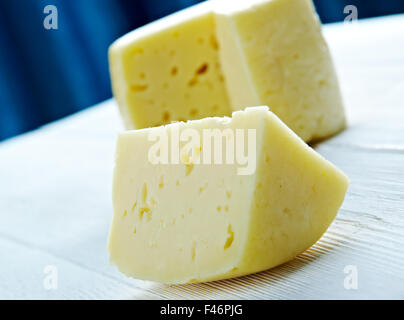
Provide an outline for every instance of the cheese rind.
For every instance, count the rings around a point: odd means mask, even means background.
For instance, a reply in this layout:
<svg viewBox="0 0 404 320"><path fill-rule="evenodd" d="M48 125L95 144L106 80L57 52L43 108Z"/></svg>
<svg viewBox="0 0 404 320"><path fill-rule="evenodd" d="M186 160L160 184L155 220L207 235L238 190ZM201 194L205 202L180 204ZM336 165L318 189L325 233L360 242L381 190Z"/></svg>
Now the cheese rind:
<svg viewBox="0 0 404 320"><path fill-rule="evenodd" d="M116 154L116 164L114 172L113 195L114 215L109 238L108 248L111 262L127 275L135 278L166 283L182 283L208 281L229 278L268 269L291 259L315 243L330 225L343 201L348 184L348 180L345 175L309 147L265 107L256 107L233 113L233 118L213 118L172 124L167 126L124 132L119 135ZM256 133L256 169L251 175L237 175L240 164L195 164L187 162L176 164L152 164L149 153L156 141L150 141L150 135L167 135L171 139L177 132L181 133L190 128L201 134L207 129L217 129L230 131L254 129ZM206 146L201 139L200 154L205 152ZM225 159L225 148L219 148Z"/></svg>
<svg viewBox="0 0 404 320"><path fill-rule="evenodd" d="M122 114L126 129L151 127L180 120L198 119L210 116L231 115L231 111L218 56L218 47L215 30L215 22L210 2L207 2L179 12L168 17L135 30L114 42L109 49L110 72L113 90Z"/></svg>
<svg viewBox="0 0 404 320"><path fill-rule="evenodd" d="M234 109L255 105L269 105L274 113L305 141L317 140L336 133L345 127L345 116L341 94L336 74L328 47L321 33L321 25L311 0L257 0L245 1L235 0L230 7L226 1L217 1L216 14L217 34L220 47L220 54L222 69L225 76L231 104Z"/></svg>

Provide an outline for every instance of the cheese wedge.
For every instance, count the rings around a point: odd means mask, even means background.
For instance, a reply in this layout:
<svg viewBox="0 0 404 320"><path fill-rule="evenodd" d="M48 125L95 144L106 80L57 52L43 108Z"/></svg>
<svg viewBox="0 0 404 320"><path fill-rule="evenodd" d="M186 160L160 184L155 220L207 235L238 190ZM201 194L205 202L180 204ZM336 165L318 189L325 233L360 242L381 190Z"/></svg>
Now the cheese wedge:
<svg viewBox="0 0 404 320"><path fill-rule="evenodd" d="M230 278L260 271L276 266L292 259L315 243L327 229L335 217L343 201L348 185L348 179L343 173L309 147L271 112L265 107L255 107L233 113L232 118L224 117L174 123L166 126L123 132L119 136L117 145L113 187L114 218L110 231L108 248L111 262L123 273L134 278L167 283L190 283Z"/></svg>
<svg viewBox="0 0 404 320"><path fill-rule="evenodd" d="M231 115L231 111L219 60L214 17L211 7L211 3L207 2L182 11L163 19L140 28L117 40L110 48L109 53L110 69L113 92L117 101L127 129L142 128L167 124L175 120L199 119L209 116Z"/></svg>
<svg viewBox="0 0 404 320"><path fill-rule="evenodd" d="M274 113L305 141L310 141L326 137L336 133L345 127L345 115L338 81L328 47L321 33L321 25L311 0L252 0L248 1L234 0L231 5L226 1L219 1L216 10L217 34L220 47L221 64L226 79L230 100L233 108L258 105L269 105Z"/></svg>

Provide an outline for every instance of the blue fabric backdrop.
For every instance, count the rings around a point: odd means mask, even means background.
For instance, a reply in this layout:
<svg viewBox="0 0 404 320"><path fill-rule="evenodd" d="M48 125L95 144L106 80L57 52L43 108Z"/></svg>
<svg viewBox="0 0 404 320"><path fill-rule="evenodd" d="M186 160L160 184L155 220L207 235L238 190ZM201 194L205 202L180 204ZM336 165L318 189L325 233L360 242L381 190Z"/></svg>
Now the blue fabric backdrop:
<svg viewBox="0 0 404 320"><path fill-rule="evenodd" d="M195 0L21 0L0 0L0 140L30 130L50 121L60 118L111 97L107 58L107 48L116 38L134 28L200 1ZM371 0L317 0L316 5L324 23L344 19L343 7L348 4L358 5L359 17L404 11L404 1L400 0L381 1ZM49 4L55 5L58 10L58 30L46 30L43 26L44 17L43 8Z"/></svg>

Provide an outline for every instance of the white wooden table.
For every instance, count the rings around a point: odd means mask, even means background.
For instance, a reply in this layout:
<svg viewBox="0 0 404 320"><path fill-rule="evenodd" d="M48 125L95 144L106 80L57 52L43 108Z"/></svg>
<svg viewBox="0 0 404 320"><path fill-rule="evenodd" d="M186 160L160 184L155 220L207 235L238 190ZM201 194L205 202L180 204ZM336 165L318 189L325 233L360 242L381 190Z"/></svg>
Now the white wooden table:
<svg viewBox="0 0 404 320"><path fill-rule="evenodd" d="M351 183L344 205L329 230L317 244L291 262L268 271L232 280L193 285L168 286L126 278L109 265L106 244L108 230L112 214L111 201L111 184L115 138L121 126L115 102L111 100L76 115L0 144L0 298L55 299L125 299L192 298L255 299L404 298L404 15L360 21L357 25L326 25L325 32L335 59L345 99L349 122L349 128L339 135L316 146L316 150L339 167L349 175ZM354 266L358 272L358 288L349 290L344 287L345 266ZM43 282L57 270L57 289L47 289Z"/></svg>

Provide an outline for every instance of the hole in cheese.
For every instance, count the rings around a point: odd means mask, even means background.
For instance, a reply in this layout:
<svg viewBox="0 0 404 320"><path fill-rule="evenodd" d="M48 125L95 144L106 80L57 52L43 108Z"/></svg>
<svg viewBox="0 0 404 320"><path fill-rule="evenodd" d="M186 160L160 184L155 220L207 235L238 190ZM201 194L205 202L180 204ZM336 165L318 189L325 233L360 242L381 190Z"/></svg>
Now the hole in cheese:
<svg viewBox="0 0 404 320"><path fill-rule="evenodd" d="M147 216L148 222L151 218L151 209L147 207L143 207L141 208L140 208L139 212L139 216L140 220L144 220L143 219L145 213L148 214L148 218Z"/></svg>
<svg viewBox="0 0 404 320"><path fill-rule="evenodd" d="M161 176L160 178L160 182L158 186L160 187L158 188L162 189L164 186L164 176Z"/></svg>
<svg viewBox="0 0 404 320"><path fill-rule="evenodd" d="M215 35L213 33L210 37L210 43L211 47L215 50L218 50L219 48L219 44Z"/></svg>
<svg viewBox="0 0 404 320"><path fill-rule="evenodd" d="M205 63L203 64L197 69L196 74L200 75L205 74L208 70L208 65L209 64Z"/></svg>
<svg viewBox="0 0 404 320"><path fill-rule="evenodd" d="M198 110L196 109L191 109L190 112L190 116L192 117L196 117L198 113Z"/></svg>
<svg viewBox="0 0 404 320"><path fill-rule="evenodd" d="M134 211L137 205L137 202L135 201L131 209L132 213Z"/></svg>
<svg viewBox="0 0 404 320"><path fill-rule="evenodd" d="M185 175L188 176L190 175L194 167L194 164L190 163L189 164L185 164L186 171Z"/></svg>
<svg viewBox="0 0 404 320"><path fill-rule="evenodd" d="M167 111L166 110L163 114L163 120L167 122L170 120L171 116L169 112Z"/></svg>
<svg viewBox="0 0 404 320"><path fill-rule="evenodd" d="M196 253L196 242L194 241L191 248L191 257L192 261L195 261Z"/></svg>
<svg viewBox="0 0 404 320"><path fill-rule="evenodd" d="M148 184L144 183L142 189L142 194L141 192L142 198L142 202L145 203L146 203L147 195L147 185Z"/></svg>
<svg viewBox="0 0 404 320"><path fill-rule="evenodd" d="M130 85L130 90L134 92L142 92L147 90L148 89L148 85L142 85L136 84L134 85Z"/></svg>
<svg viewBox="0 0 404 320"><path fill-rule="evenodd" d="M224 250L229 249L232 244L234 240L234 231L233 233L231 225L228 225L228 227L227 232L228 236L225 243L224 248Z"/></svg>
<svg viewBox="0 0 404 320"><path fill-rule="evenodd" d="M172 67L171 71L171 75L174 76L178 73L178 67L174 66L175 67Z"/></svg>

